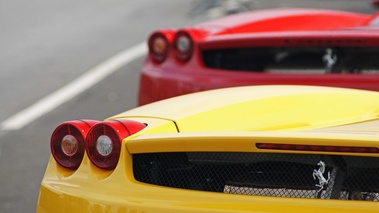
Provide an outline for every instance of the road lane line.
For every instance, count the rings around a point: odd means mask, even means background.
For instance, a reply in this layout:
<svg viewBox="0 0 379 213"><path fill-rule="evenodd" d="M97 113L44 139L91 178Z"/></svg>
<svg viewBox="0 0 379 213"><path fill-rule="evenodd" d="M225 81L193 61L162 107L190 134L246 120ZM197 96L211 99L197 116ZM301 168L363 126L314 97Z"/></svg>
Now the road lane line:
<svg viewBox="0 0 379 213"><path fill-rule="evenodd" d="M7 119L0 124L0 130L8 131L11 130L17 130L22 128L40 117L85 91L125 65L147 53L147 48L145 43L143 42L121 52L103 62L66 85L30 106Z"/></svg>

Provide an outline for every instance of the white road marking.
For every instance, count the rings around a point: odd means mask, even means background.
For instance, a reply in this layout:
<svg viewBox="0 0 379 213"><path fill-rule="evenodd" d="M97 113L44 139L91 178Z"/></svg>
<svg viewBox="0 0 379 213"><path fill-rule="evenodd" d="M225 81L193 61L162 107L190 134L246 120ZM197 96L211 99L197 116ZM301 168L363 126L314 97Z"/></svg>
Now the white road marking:
<svg viewBox="0 0 379 213"><path fill-rule="evenodd" d="M0 130L8 131L11 130L17 130L22 128L43 115L51 111L57 107L73 98L88 89L125 65L147 53L147 48L144 42L123 51L119 53L88 71L73 81L54 92L27 108L7 119L0 124Z"/></svg>

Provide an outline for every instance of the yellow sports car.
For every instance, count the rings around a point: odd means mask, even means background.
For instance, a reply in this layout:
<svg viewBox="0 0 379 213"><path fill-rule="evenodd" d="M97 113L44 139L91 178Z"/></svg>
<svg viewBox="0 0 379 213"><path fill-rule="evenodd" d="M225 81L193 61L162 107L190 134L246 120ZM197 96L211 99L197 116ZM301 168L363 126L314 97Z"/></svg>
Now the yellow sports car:
<svg viewBox="0 0 379 213"><path fill-rule="evenodd" d="M324 213L379 212L379 92L349 89L308 86L284 86L251 86L214 90L181 96L146 105L114 116L104 121L80 120L65 122L57 127L51 137L51 157L41 185L37 209L39 213L82 212L149 213L238 212L320 212Z"/></svg>

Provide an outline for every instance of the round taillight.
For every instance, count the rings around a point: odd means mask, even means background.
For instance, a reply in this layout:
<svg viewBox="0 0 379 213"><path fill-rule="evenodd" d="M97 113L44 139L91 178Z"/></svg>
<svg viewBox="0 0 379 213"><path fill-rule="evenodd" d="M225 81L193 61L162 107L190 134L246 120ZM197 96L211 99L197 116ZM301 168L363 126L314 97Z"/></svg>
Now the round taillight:
<svg viewBox="0 0 379 213"><path fill-rule="evenodd" d="M117 165L119 158L121 150L121 144L123 139L143 129L146 126L143 124L135 121L127 120L114 120L112 121L107 121L94 125L89 132L87 136L86 143L86 150L89 158L92 163L96 166L100 168L109 170L114 169Z"/></svg>
<svg viewBox="0 0 379 213"><path fill-rule="evenodd" d="M152 44L152 51L157 54L159 55L163 55L167 53L168 49L168 43L166 39L162 37L157 37L153 39Z"/></svg>
<svg viewBox="0 0 379 213"><path fill-rule="evenodd" d="M182 36L178 38L177 43L177 47L178 51L183 52L188 52L190 50L191 46L190 47L191 43L190 38L186 36Z"/></svg>
<svg viewBox="0 0 379 213"><path fill-rule="evenodd" d="M68 156L72 156L76 154L79 148L79 143L75 136L71 135L67 135L63 137L61 144L61 148L64 154Z"/></svg>
<svg viewBox="0 0 379 213"><path fill-rule="evenodd" d="M155 63L159 64L164 62L168 56L170 47L170 40L171 42L173 36L171 32L156 32L151 35L148 41L149 51L149 53L152 59Z"/></svg>
<svg viewBox="0 0 379 213"><path fill-rule="evenodd" d="M175 35L174 42L174 48L177 61L178 60L182 62L186 62L190 60L192 56L193 52L193 46L194 44L192 39L190 35L185 31L180 31Z"/></svg>
<svg viewBox="0 0 379 213"><path fill-rule="evenodd" d="M102 156L106 156L110 155L113 149L113 144L111 138L105 135L102 135L98 137L96 143L96 151Z"/></svg>
<svg viewBox="0 0 379 213"><path fill-rule="evenodd" d="M85 147L85 141L86 135L90 128L99 121L89 120L76 120L74 121L70 121L63 123L56 128L52 134L50 144L52 155L58 164L65 168L72 169L77 169L80 165L84 155Z"/></svg>

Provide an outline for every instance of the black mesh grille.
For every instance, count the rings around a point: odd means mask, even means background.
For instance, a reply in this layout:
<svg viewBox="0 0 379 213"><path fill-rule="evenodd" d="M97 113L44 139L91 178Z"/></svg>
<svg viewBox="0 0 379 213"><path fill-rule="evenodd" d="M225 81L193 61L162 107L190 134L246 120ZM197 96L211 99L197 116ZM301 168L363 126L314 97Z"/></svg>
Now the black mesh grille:
<svg viewBox="0 0 379 213"><path fill-rule="evenodd" d="M236 48L226 49L204 50L202 53L204 63L206 67L232 71L246 71L272 73L293 73L314 74L337 73L366 74L379 74L379 61L375 59L379 56L379 48L355 47L252 47L250 48Z"/></svg>
<svg viewBox="0 0 379 213"><path fill-rule="evenodd" d="M379 201L379 158L325 155L280 154L266 153L230 153L189 152L187 153L161 153L133 154L133 168L135 179L141 182L157 185L177 188L237 194L284 197L362 200Z"/></svg>

